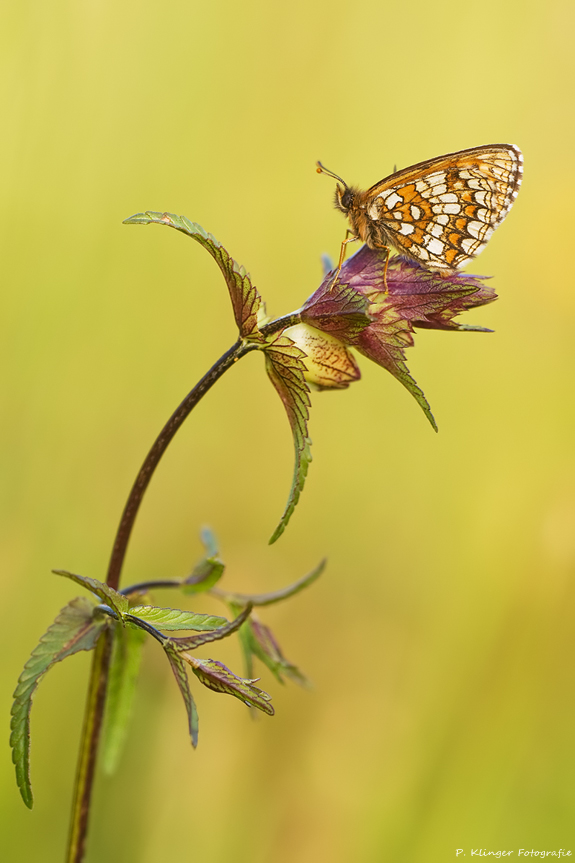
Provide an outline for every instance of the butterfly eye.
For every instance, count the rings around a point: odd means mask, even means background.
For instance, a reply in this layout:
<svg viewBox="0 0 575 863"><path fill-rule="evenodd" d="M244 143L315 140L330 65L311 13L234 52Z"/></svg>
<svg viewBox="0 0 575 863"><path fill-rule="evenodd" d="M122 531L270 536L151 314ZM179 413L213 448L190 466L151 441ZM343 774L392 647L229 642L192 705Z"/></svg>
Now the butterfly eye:
<svg viewBox="0 0 575 863"><path fill-rule="evenodd" d="M352 206L354 196L352 191L348 187L342 192L340 189L339 194L340 202L342 207L347 210Z"/></svg>

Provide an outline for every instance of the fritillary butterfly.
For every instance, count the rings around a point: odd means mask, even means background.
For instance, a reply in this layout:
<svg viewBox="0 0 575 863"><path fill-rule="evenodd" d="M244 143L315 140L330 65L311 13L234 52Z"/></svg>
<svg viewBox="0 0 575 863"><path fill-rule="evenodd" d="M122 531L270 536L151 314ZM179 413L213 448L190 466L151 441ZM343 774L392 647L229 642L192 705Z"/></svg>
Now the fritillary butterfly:
<svg viewBox="0 0 575 863"><path fill-rule="evenodd" d="M464 150L431 159L393 173L365 191L349 186L339 177L326 169L318 162L318 172L327 174L343 184L336 187L335 206L349 218L351 238L344 241L339 267L342 262L346 243L360 239L371 248L392 248L432 269L449 272L463 267L483 249L494 231L507 215L518 193L523 174L523 156L515 145L493 144Z"/></svg>

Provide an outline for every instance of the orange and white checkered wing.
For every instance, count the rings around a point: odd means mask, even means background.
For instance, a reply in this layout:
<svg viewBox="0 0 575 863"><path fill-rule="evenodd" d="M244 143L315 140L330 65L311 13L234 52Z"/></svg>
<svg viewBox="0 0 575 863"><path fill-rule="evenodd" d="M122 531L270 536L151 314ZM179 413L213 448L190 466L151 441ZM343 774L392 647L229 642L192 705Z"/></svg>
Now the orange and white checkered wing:
<svg viewBox="0 0 575 863"><path fill-rule="evenodd" d="M523 160L520 150L512 145L497 144L474 148L435 158L400 171L381 181L367 192L367 216L383 228L383 233L398 250L432 268L449 271L463 267L483 249L494 231L506 216L517 195L522 178Z"/></svg>

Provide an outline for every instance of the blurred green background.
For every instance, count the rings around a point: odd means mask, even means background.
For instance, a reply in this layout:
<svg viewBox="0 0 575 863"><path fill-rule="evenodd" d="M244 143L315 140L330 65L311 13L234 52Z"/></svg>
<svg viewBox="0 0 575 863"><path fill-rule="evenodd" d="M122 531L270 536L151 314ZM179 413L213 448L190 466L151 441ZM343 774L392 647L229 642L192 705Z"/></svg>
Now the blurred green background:
<svg viewBox="0 0 575 863"><path fill-rule="evenodd" d="M398 167L473 145L513 141L525 151L525 182L514 209L471 271L491 275L500 300L464 319L496 330L494 334L419 332L407 363L429 399L441 430L436 436L410 395L387 372L361 359L363 380L345 392L314 395L311 425L314 460L301 502L284 537L273 548L265 545L285 504L292 471L292 445L282 406L264 374L262 356L250 355L223 379L180 432L151 485L131 545L123 582L184 574L201 552L197 531L208 522L219 535L231 589L265 591L296 579L328 555L326 574L309 592L266 613L288 657L310 674L315 691L279 686L264 671L261 685L273 694L277 717L254 722L240 702L195 687L202 725L196 754L187 741L183 705L157 644L148 645L130 740L118 776L98 779L89 861L148 863L152 860L329 863L441 863L455 858L455 849L551 849L575 845L574 639L575 483L573 204L575 6L571 2L397 3L291 2L57 0L51 2L4 2L0 14L2 316L1 526L3 605L1 708L7 730L11 692L31 648L76 589L49 573L53 566L103 578L116 525L131 482L157 431L187 391L236 337L225 287L216 266L199 246L170 230L121 226L122 219L144 208L185 214L211 231L250 272L274 316L297 308L320 282L320 253L336 256L347 225L332 207L333 182L314 171L315 159L365 188ZM40 687L33 711L32 776L37 804L31 814L19 799L6 740L2 750L2 860L47 863L62 860L89 660L82 654L55 668ZM241 671L238 645L230 641L208 652ZM218 607L203 599L197 611Z"/></svg>

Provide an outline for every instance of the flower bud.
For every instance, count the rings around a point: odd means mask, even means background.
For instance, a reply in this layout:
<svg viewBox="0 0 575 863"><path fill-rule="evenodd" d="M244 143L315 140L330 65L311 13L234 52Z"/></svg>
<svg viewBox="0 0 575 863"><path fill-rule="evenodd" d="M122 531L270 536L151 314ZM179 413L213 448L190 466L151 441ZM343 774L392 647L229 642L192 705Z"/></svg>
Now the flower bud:
<svg viewBox="0 0 575 863"><path fill-rule="evenodd" d="M306 355L304 362L306 369L304 376L307 382L314 388L319 390L347 388L351 382L358 380L361 376L360 371L353 356L341 342L333 336L303 323L288 328L284 332Z"/></svg>

